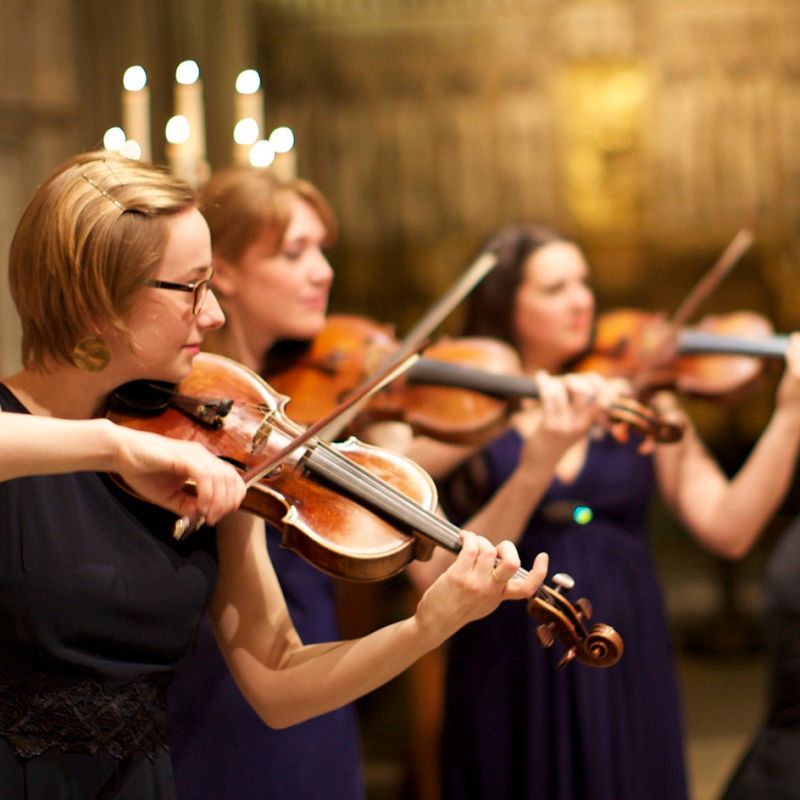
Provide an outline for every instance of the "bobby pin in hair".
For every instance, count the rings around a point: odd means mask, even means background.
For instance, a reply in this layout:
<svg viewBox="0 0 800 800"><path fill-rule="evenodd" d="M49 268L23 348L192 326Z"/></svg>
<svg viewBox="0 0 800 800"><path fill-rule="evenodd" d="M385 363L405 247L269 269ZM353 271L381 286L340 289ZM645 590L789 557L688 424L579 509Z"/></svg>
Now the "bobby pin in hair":
<svg viewBox="0 0 800 800"><path fill-rule="evenodd" d="M127 210L125 206L98 185L84 173L81 173L82 177L94 188L101 194L113 203L123 212Z"/></svg>

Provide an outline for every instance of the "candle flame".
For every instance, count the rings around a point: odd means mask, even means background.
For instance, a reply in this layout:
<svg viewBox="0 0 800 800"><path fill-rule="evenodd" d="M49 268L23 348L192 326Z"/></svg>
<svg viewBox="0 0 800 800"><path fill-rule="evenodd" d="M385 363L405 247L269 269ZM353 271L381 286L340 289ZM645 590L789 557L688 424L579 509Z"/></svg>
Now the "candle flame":
<svg viewBox="0 0 800 800"><path fill-rule="evenodd" d="M281 126L273 130L269 137L269 141L276 153L285 153L291 150L294 145L294 135L291 129L285 126Z"/></svg>
<svg viewBox="0 0 800 800"><path fill-rule="evenodd" d="M170 118L167 123L165 129L165 135L168 142L172 144L182 144L188 141L190 134L190 126L189 121L184 115L177 115Z"/></svg>
<svg viewBox="0 0 800 800"><path fill-rule="evenodd" d="M243 118L236 123L233 134L234 141L238 144L243 145L249 145L254 143L258 138L259 130L257 120L250 118Z"/></svg>
<svg viewBox="0 0 800 800"><path fill-rule="evenodd" d="M146 86L147 78L145 70L140 65L135 65L127 68L123 75L123 86L126 91L140 91Z"/></svg>
<svg viewBox="0 0 800 800"><path fill-rule="evenodd" d="M177 66L175 76L178 83L185 85L189 85L195 83L199 78L200 72L199 67L194 60L185 60Z"/></svg>
<svg viewBox="0 0 800 800"><path fill-rule="evenodd" d="M243 94L253 94L258 91L261 85L260 77L257 71L252 69L248 69L241 72L236 79L235 88L238 93Z"/></svg>
<svg viewBox="0 0 800 800"><path fill-rule="evenodd" d="M121 127L115 126L107 130L103 137L103 145L104 149L115 152L120 150L125 143L126 139L126 135Z"/></svg>
<svg viewBox="0 0 800 800"><path fill-rule="evenodd" d="M132 159L137 160L141 160L141 146L135 139L127 139L119 150L120 155Z"/></svg>
<svg viewBox="0 0 800 800"><path fill-rule="evenodd" d="M253 144L250 150L250 154L249 159L252 166L257 167L267 167L275 160L275 152L269 141L265 140L259 140Z"/></svg>

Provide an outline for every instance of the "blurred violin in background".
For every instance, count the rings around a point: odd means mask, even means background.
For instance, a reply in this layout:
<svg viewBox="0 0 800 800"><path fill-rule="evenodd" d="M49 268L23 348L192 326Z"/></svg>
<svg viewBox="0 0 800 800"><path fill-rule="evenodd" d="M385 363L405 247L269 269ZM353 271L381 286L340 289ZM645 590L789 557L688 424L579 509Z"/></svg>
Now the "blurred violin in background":
<svg viewBox="0 0 800 800"><path fill-rule="evenodd" d="M462 444L478 443L500 431L521 399L538 397L536 380L522 374L517 354L511 346L498 340L475 337L453 338L445 337L424 348L423 356L400 378L370 399L360 410L350 427L356 434L375 422L393 420L406 422L417 433L443 441ZM292 366L269 375L270 384L278 391L293 398L288 414L298 423L311 424L334 408L348 393L389 358L399 346L389 327L358 316L330 315L324 330L315 338L307 352L296 359ZM678 440L682 432L679 427L665 422L650 408L634 399L621 397L607 409L608 427L620 439L625 439L632 428L645 438L661 442Z"/></svg>
<svg viewBox="0 0 800 800"><path fill-rule="evenodd" d="M592 348L573 368L577 370L592 370L604 375L628 379L636 391L636 397L644 398L660 389L673 388L689 396L718 400L737 400L758 385L770 361L781 360L785 357L788 335L774 334L772 324L764 317L752 311L740 311L704 317L696 326L677 327L668 323L664 316L628 308L599 314Z"/></svg>

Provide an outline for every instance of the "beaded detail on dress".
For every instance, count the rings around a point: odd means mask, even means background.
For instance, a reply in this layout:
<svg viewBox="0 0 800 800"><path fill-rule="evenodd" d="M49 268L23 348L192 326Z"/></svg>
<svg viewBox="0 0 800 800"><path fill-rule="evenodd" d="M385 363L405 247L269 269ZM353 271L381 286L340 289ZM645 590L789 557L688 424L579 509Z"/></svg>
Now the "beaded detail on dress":
<svg viewBox="0 0 800 800"><path fill-rule="evenodd" d="M121 685L104 685L93 679L55 677L47 673L0 662L0 734L6 738L19 756L26 758L38 756L51 747L59 747L63 752L94 754L100 749L121 760L136 754L145 754L152 760L159 749L165 749L166 707L166 686L152 680L142 680Z"/></svg>

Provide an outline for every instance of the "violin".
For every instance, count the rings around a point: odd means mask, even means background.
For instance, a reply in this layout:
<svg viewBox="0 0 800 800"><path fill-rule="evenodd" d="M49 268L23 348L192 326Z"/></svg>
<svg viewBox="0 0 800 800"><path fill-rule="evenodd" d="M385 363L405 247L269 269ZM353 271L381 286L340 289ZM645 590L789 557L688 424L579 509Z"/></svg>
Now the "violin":
<svg viewBox="0 0 800 800"><path fill-rule="evenodd" d="M423 356L398 380L369 400L351 423L351 430L357 435L374 422L392 420L405 422L418 434L457 444L478 443L499 432L505 425L509 414L520 398L538 398L538 387L535 380L521 374L518 356L511 346L501 341L482 337L442 338L425 348ZM357 316L331 315L325 329L314 339L309 350L294 361L292 365L270 375L270 384L279 392L292 398L290 417L301 424L311 424L333 408L367 375L371 374L399 347L389 327ZM661 442L677 441L682 434L682 428L660 419L654 410L631 398L620 398L607 410L608 426L617 439L625 440L631 428L646 438Z"/></svg>
<svg viewBox="0 0 800 800"><path fill-rule="evenodd" d="M113 392L107 416L118 424L181 439L200 441L212 452L232 463L244 473L269 464L274 453L289 450L293 454L249 487L242 508L262 517L281 529L283 544L329 575L356 581L376 581L398 573L414 558L429 559L435 544L457 554L461 545L461 530L433 512L437 503L435 484L427 473L405 457L351 439L334 445L317 439L292 449L302 429L284 413L289 398L279 394L256 374L229 358L202 352L195 359L190 374L178 386L136 381ZM609 625L599 624L586 628L592 610L585 598L572 605L566 597L572 579L559 575L552 586L542 585L528 602L528 611L539 620L538 638L548 647L557 637L566 647L563 664L575 658L589 665L603 667L616 663L623 651L622 638ZM521 568L517 574L522 578L528 573Z"/></svg>
<svg viewBox="0 0 800 800"><path fill-rule="evenodd" d="M784 358L788 344L788 335L775 335L768 320L755 312L743 311L705 317L697 326L677 328L670 326L663 315L647 313L632 309L622 309L598 315L593 345L589 353L576 365L576 369L592 370L604 375L629 379L641 397L660 389L672 388L691 396L712 399L735 399L744 395L760 382L769 361Z"/></svg>

